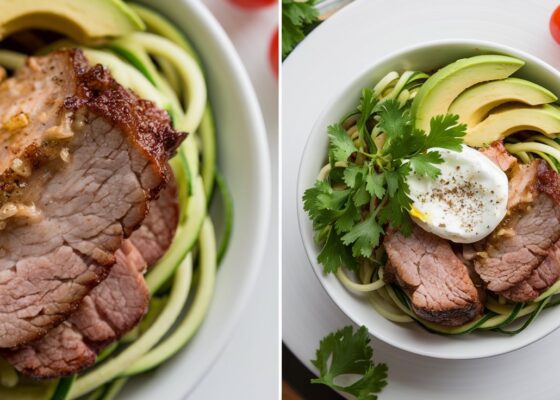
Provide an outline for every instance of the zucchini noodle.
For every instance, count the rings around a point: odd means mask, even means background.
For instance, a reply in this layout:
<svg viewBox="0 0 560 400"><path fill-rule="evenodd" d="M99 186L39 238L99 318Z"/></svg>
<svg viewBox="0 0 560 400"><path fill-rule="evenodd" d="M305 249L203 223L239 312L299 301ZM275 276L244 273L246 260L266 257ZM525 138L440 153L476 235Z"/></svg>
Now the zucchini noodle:
<svg viewBox="0 0 560 400"><path fill-rule="evenodd" d="M552 157L556 162L560 162L560 151L559 149L548 144L533 141L531 142L523 142L511 144L506 144L506 149L513 154L515 154L519 151L529 153L541 152L548 156ZM550 163L553 161L549 159Z"/></svg>
<svg viewBox="0 0 560 400"><path fill-rule="evenodd" d="M145 277L151 295L150 310L142 322L119 341L108 346L99 354L96 364L83 373L69 379L54 380L39 384L22 379L10 365L0 358L0 398L38 398L26 394L41 392L44 399L74 400L79 397L109 400L115 398L130 377L155 368L169 359L189 342L203 322L213 297L218 263L226 252L232 230L233 212L232 200L226 183L216 169L216 134L214 116L207 97L206 84L200 58L182 34L163 17L142 6L130 5L130 9L144 21L148 32L136 32L93 47L88 47L65 38L49 44L35 53L42 54L64 47L81 47L90 64L104 64L118 82L141 97L152 101L168 112L175 128L189 134L170 163L176 179L179 202L179 220L175 235L168 250ZM223 210L220 215L224 220L221 244L217 244L214 226L209 209L215 186L221 199L218 206ZM24 64L27 55L2 49L0 53L0 65L9 70L14 70Z"/></svg>
<svg viewBox="0 0 560 400"><path fill-rule="evenodd" d="M12 70L16 69L24 65L26 57L25 55L13 51L1 49L0 52L0 64L5 68Z"/></svg>
<svg viewBox="0 0 560 400"><path fill-rule="evenodd" d="M370 303L375 310L381 315L387 319L394 322L399 323L406 323L414 321L410 316L402 312L398 309L392 306L391 301L388 301L379 294L374 292L370 294L369 299Z"/></svg>
<svg viewBox="0 0 560 400"><path fill-rule="evenodd" d="M177 70L186 87L184 105L187 105L183 119L178 123L178 127L188 132L194 132L200 124L206 103L206 87L202 73L198 65L195 60L177 45L170 41L153 34L147 33L133 33L124 40L142 46L146 52L163 58L170 62Z"/></svg>
<svg viewBox="0 0 560 400"><path fill-rule="evenodd" d="M381 279L371 283L367 284L356 283L351 280L342 269L339 268L336 273L337 277L345 287L351 290L359 292L371 292L379 289L385 286L385 282Z"/></svg>
<svg viewBox="0 0 560 400"><path fill-rule="evenodd" d="M351 275L345 266L340 266L336 272L336 277L345 288L364 298L381 316L395 323L404 323L415 322L430 332L446 335L463 335L478 330L489 330L510 335L517 334L527 327L539 314L543 309L558 304L560 300L552 301L553 297L560 294L560 279L534 300L527 303L513 303L499 295L488 294L484 312L480 317L461 326L450 327L427 321L417 315L407 294L397 284L387 283L383 278L386 259L381 246L373 250L370 257L358 259L357 268ZM396 99L402 107L406 106L416 95L420 87L429 76L420 72L406 71L401 74L393 71L382 77L372 89L381 102L391 99ZM540 134L535 134L524 140L508 139L512 143L505 143L506 149L523 163L529 163L536 157L543 159L557 173L560 169L560 141ZM357 126L360 113L351 113L340 119L340 124L358 149L363 149ZM336 167L344 167L348 164L340 161L333 165L327 163L320 170L317 180L329 183L333 190L345 189L346 185L333 175ZM384 134L377 123L375 115L372 119L371 138L378 146L384 142ZM317 238L326 237L325 232L321 232ZM361 156L358 151L356 158L358 164Z"/></svg>

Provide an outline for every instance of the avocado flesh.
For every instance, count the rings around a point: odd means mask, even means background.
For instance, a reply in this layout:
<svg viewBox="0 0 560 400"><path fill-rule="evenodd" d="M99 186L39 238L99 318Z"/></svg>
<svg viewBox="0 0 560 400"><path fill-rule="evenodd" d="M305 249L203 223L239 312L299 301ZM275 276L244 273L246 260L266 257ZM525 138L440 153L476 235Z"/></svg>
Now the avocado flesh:
<svg viewBox="0 0 560 400"><path fill-rule="evenodd" d="M560 110L554 106L546 105L541 106L527 107L511 107L501 111L491 114L484 120L472 128L467 130L467 133L464 139L465 144L475 147L481 147L486 145L515 133L526 130L539 132L549 137L554 138L560 134Z"/></svg>
<svg viewBox="0 0 560 400"><path fill-rule="evenodd" d="M473 86L482 82L504 79L508 77L524 65L523 61L512 57L499 55L481 55L455 61L441 69L431 76L423 85L416 96L412 104L412 114L415 118L415 126L428 132L430 125L430 121L434 116L447 114L450 106L460 93Z"/></svg>
<svg viewBox="0 0 560 400"><path fill-rule="evenodd" d="M126 4L119 0L47 0L43 1L31 0L1 0L0 5L0 39L4 38L15 32L27 29L46 29L61 33L81 43L93 43L104 37L111 37L123 35L136 31L145 29L143 22Z"/></svg>
<svg viewBox="0 0 560 400"><path fill-rule="evenodd" d="M517 102L535 106L554 102L558 99L553 93L539 85L529 81L512 77L501 80L483 83L468 89L459 95L451 105L448 111L451 114L458 114L460 122L467 124L468 127L473 127L484 119L485 116L493 109L503 104L511 102Z"/></svg>

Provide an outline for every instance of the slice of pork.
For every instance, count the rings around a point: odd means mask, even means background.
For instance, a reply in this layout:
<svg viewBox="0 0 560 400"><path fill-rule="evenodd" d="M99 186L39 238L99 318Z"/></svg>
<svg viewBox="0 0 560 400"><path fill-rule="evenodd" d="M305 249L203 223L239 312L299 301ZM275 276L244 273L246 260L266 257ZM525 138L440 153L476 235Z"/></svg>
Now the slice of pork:
<svg viewBox="0 0 560 400"><path fill-rule="evenodd" d="M393 277L396 281L408 294L415 312L419 316L429 321L449 326L459 326L471 320L480 314L483 307L478 291L470 277L468 269L452 250L449 242L423 230L419 226L414 226L412 234L407 238L397 231L389 231L384 240L384 244L389 260L387 276Z"/></svg>
<svg viewBox="0 0 560 400"><path fill-rule="evenodd" d="M129 240L125 240L122 248L116 254L117 262L113 267L108 277L85 297L77 310L64 322L51 330L43 337L18 349L4 351L3 355L20 373L37 378L54 378L74 374L95 363L97 352L110 343L118 339L135 326L144 315L147 310L149 299L149 292L141 272L147 267L145 261L139 252Z"/></svg>
<svg viewBox="0 0 560 400"><path fill-rule="evenodd" d="M517 163L517 159L509 154L502 141L495 141L489 146L480 150L482 153L497 165L504 171L507 171L513 168Z"/></svg>
<svg viewBox="0 0 560 400"><path fill-rule="evenodd" d="M549 250L547 257L532 272L528 279L522 281L511 288L500 293L503 297L515 302L527 302L535 300L539 295L555 283L560 276L560 242L556 242Z"/></svg>
<svg viewBox="0 0 560 400"><path fill-rule="evenodd" d="M143 254L155 255L154 249L163 254L168 248L177 223L178 203L175 180L173 178L157 199L150 202L150 210L142 225L129 239L124 241L122 249L116 253L117 263L112 269L107 279L95 288L82 302L80 306L67 320L31 345L6 353L9 359L21 373L43 378L52 378L76 373L94 364L97 353L107 345L117 340L132 328L145 313L147 305L147 292L145 283L141 276L149 265ZM165 239L154 235L149 238L142 236L143 240L135 244L134 239L137 233L147 225L151 233L153 224L162 220L166 222L165 229L158 231ZM158 241L151 244L150 240Z"/></svg>
<svg viewBox="0 0 560 400"><path fill-rule="evenodd" d="M537 163L526 165L518 163L516 158L509 154L501 141L495 141L488 147L479 150L504 171L509 175L509 183L508 188L509 192L508 201L508 209L510 210L519 205L525 205L529 203L533 200L533 196L535 192L535 183L537 180Z"/></svg>
<svg viewBox="0 0 560 400"><path fill-rule="evenodd" d="M0 348L9 348L26 344L43 336L75 310L87 294L107 276L124 239L141 224L148 210L148 202L157 195L169 176L167 160L185 135L173 130L168 115L150 102L140 99L114 81L102 66L90 68L80 50L62 50L43 57L30 58L24 67L0 85L0 108L2 112L0 131L0 291Z"/></svg>
<svg viewBox="0 0 560 400"><path fill-rule="evenodd" d="M165 189L161 191L158 199L152 202L152 206L146 218L140 228L133 232L130 239L145 259L149 268L155 265L157 261L161 258L169 247L174 237L178 222L179 214L177 190L175 180L171 179L169 183Z"/></svg>
<svg viewBox="0 0 560 400"><path fill-rule="evenodd" d="M549 254L550 249L560 238L560 209L557 202L558 196L557 191L560 178L557 173L551 171L543 161L536 161L527 166L521 166L517 172L510 178L510 196L508 202L512 204L507 216L490 237L484 242L484 250L477 252L474 261L476 271L486 284L488 289L495 292L503 292L530 278L533 272Z"/></svg>
<svg viewBox="0 0 560 400"><path fill-rule="evenodd" d="M534 162L530 164L516 165L512 170L508 185L508 209L509 213L515 212L515 208L525 207L533 201L538 193L536 185L538 181L537 169L538 163Z"/></svg>

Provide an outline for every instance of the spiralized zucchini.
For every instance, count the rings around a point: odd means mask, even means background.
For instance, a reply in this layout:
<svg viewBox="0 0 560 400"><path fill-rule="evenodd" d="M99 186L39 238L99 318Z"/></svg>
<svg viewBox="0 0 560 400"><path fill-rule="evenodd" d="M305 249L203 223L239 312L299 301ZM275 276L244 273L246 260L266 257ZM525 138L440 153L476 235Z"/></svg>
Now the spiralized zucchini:
<svg viewBox="0 0 560 400"><path fill-rule="evenodd" d="M444 335L463 335L478 330L489 330L510 335L517 334L527 327L539 314L543 309L560 303L553 297L560 294L560 279L533 301L528 303L512 303L500 296L488 294L488 300L483 315L473 321L458 327L447 327L427 321L417 316L408 297L399 286L386 283L383 278L386 257L381 247L374 251L372 256L359 262L357 271L350 272L341 266L336 273L337 278L346 289L364 297L378 313L387 319L396 323L416 322L428 331ZM529 163L536 157L544 159L555 172L560 171L560 139L552 139L543 135L534 135L522 141L508 138L516 142L505 144L506 149L523 163ZM373 88L374 92L382 100L397 99L402 107L414 98L419 88L429 76L420 72L406 71L401 74L393 71L384 76ZM350 114L341 119L341 124L359 149L359 141L356 115ZM324 165L316 179L330 182L330 174L338 167L346 167L345 163L338 162L333 168L330 164ZM371 139L378 144L385 139L383 133L377 125L372 128Z"/></svg>
<svg viewBox="0 0 560 400"><path fill-rule="evenodd" d="M81 47L90 63L100 63L108 68L116 80L142 97L153 101L169 113L175 128L189 134L170 163L176 177L180 208L178 228L169 250L145 277L152 297L151 305L157 308L157 314L149 313L136 329L120 341L108 347L99 355L96 365L71 380L51 381L39 386L20 379L15 370L0 358L0 397L9 396L19 400L18 393L42 393L41 397L24 397L30 399L55 400L64 400L80 398L109 400L115 398L130 376L155 368L170 358L188 343L203 322L213 296L218 263L225 253L229 240L233 217L232 201L225 180L220 177L216 182L216 144L215 125L199 57L181 33L161 16L145 7L132 5L132 9L145 21L148 31L144 33L134 33L94 48L88 47L63 39L38 50L37 54L44 54L62 47ZM220 214L225 218L221 244L217 244L212 219L207 210L217 181L223 210ZM24 63L26 55L6 50L0 50L0 65L9 70L16 69Z"/></svg>

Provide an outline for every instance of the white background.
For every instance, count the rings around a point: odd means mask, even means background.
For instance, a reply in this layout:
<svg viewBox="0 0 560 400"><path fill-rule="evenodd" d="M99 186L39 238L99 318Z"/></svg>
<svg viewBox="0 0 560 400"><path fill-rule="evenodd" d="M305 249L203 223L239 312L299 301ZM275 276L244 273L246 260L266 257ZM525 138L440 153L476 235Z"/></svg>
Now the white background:
<svg viewBox="0 0 560 400"><path fill-rule="evenodd" d="M242 399L246 400L278 398L279 372L279 313L278 309L279 287L278 244L278 82L271 69L268 58L270 40L278 24L278 13L276 5L258 10L244 10L231 5L228 0L203 0L208 6L227 32L240 55L255 88L263 113L268 135L272 167L272 215L267 249L265 253L264 263L253 294L227 346L215 365L188 398L192 400L225 399Z"/></svg>

